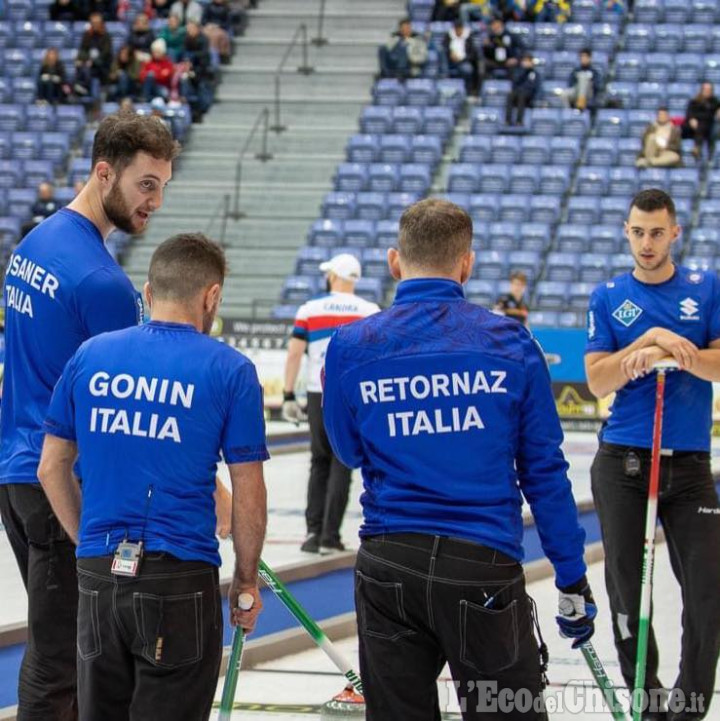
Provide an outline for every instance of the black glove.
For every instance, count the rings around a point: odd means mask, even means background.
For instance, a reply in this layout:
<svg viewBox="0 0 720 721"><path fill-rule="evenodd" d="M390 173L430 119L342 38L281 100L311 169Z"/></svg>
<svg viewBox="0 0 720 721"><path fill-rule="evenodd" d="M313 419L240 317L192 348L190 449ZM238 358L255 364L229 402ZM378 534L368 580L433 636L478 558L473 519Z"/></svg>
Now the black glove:
<svg viewBox="0 0 720 721"><path fill-rule="evenodd" d="M571 586L559 589L558 611L559 615L555 617L562 637L574 639L573 648L577 648L591 638L594 632L594 620L597 614L597 607L585 575L580 580Z"/></svg>

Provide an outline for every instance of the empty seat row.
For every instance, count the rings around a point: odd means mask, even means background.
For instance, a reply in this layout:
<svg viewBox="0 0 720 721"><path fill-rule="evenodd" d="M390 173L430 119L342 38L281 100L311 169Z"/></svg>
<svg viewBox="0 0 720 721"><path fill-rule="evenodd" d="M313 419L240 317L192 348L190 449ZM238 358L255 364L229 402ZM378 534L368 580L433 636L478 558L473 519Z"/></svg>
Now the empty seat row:
<svg viewBox="0 0 720 721"><path fill-rule="evenodd" d="M603 109L598 111L595 126L595 135L602 137L632 137L641 138L647 126L655 121L657 112L652 110L629 110Z"/></svg>
<svg viewBox="0 0 720 721"><path fill-rule="evenodd" d="M347 253L355 256L361 262L363 278L389 278L389 270L387 260L387 250L383 248L368 247L360 249L350 246L345 247L341 246L333 250L320 246L304 246L299 249L295 269L296 275L324 275L319 266L333 255L341 253Z"/></svg>
<svg viewBox="0 0 720 721"><path fill-rule="evenodd" d="M715 0L636 0L634 7L634 18L636 22L656 24L662 22L680 25L687 22L707 25L711 25L720 20L720 10Z"/></svg>
<svg viewBox="0 0 720 721"><path fill-rule="evenodd" d="M542 254L537 251L516 251L480 250L476 253L476 259L472 276L479 279L487 279L494 280L507 279L510 273L514 271L520 271L525 273L529 283L533 283L539 274Z"/></svg>
<svg viewBox="0 0 720 721"><path fill-rule="evenodd" d="M618 138L612 137L590 137L587 141L585 151L584 164L592 166L629 166L634 167L638 156L641 150L641 143L640 138L636 137L627 138L623 137ZM694 146L694 141L685 139L682 143L682 157L685 164L691 166L695 163L690 151Z"/></svg>
<svg viewBox="0 0 720 721"><path fill-rule="evenodd" d="M459 160L465 163L520 163L526 165L574 165L580 158L582 147L582 139L574 137L546 137L503 135L488 136L484 135L471 135L463 138L460 149Z"/></svg>
<svg viewBox="0 0 720 721"><path fill-rule="evenodd" d="M585 312L573 311L559 311L531 310L529 317L529 324L531 328L546 327L557 328L577 328L585 326L586 316Z"/></svg>
<svg viewBox="0 0 720 721"><path fill-rule="evenodd" d="M627 218L629 198L612 197L572 196L568 202L568 212L566 221L571 224L576 224L590 226L595 224L600 225L614 225L620 229ZM692 205L691 200L686 198L678 198L675 203L679 223L686 226L690 220ZM720 203L718 203L718 222L720 222Z"/></svg>
<svg viewBox="0 0 720 721"><path fill-rule="evenodd" d="M425 77L421 78L412 78L402 82L396 79L386 78L378 80L373 89L374 104L394 106L402 105L415 106L433 106L437 105L453 107L457 112L462 108L466 99L465 83L461 80L455 79L444 79L438 80Z"/></svg>
<svg viewBox="0 0 720 721"><path fill-rule="evenodd" d="M564 223L557 228L556 247L558 252L579 254L586 253L598 253L612 255L621 251L626 242L621 227L616 225L594 225L589 228L584 225L575 225Z"/></svg>
<svg viewBox="0 0 720 721"><path fill-rule="evenodd" d="M641 190L649 188L663 188L668 190L673 197L693 198L699 187L699 179L698 170L691 168L680 168L674 169L652 168L639 170L628 167L581 166L578 170L575 182L575 194L597 196L605 195L629 197Z"/></svg>
<svg viewBox="0 0 720 721"><path fill-rule="evenodd" d="M431 184L431 166L427 164L415 163L400 164L392 163L343 163L338 166L334 180L335 191L343 191L358 192L367 190L377 192L392 192L396 191L414 193L421 195L427 194Z"/></svg>
<svg viewBox="0 0 720 721"><path fill-rule="evenodd" d="M375 220L355 219L341 220L325 218L314 221L308 232L307 241L309 245L330 248L335 248L341 246L351 246L360 248L377 246L384 247L392 247L396 245L399 229L398 220Z"/></svg>
<svg viewBox="0 0 720 721"><path fill-rule="evenodd" d="M84 107L75 105L62 105L55 108L44 106L25 106L14 103L2 103L0 107L0 131L57 131L77 135L87 122Z"/></svg>
<svg viewBox="0 0 720 721"><path fill-rule="evenodd" d="M360 120L361 131L366 134L417 134L436 135L446 138L450 136L455 125L455 116L452 108L441 106L420 107L402 106L369 106L363 109Z"/></svg>
<svg viewBox="0 0 720 721"><path fill-rule="evenodd" d="M698 83L702 81L715 82L720 81L720 55L707 55L700 53L677 53L665 52L653 53L623 52L616 55L615 66L615 79L619 81L649 81L666 83L671 82L693 82Z"/></svg>
<svg viewBox="0 0 720 721"><path fill-rule="evenodd" d="M539 193L549 195L562 195L569 189L571 180L571 166L549 166L517 165L491 164L483 165L468 163L460 163L451 166L448 181L449 192L472 193L501 193L530 194Z"/></svg>
<svg viewBox="0 0 720 721"><path fill-rule="evenodd" d="M560 220L562 204L562 198L558 196L540 195L529 198L525 195L472 194L451 192L442 196L466 210L472 217L475 222L484 223L501 222L555 224Z"/></svg>
<svg viewBox="0 0 720 721"><path fill-rule="evenodd" d="M533 53L535 67L540 73L544 84L553 79L560 80L566 83L571 73L578 65L578 53L573 51L538 51ZM593 65L603 74L609 65L609 54L602 52L593 52Z"/></svg>
<svg viewBox="0 0 720 721"><path fill-rule="evenodd" d="M639 22L635 22L627 25L625 40L625 51L639 53L659 52L670 53L682 52L697 53L704 53L709 52L720 53L720 26L699 24L654 24Z"/></svg>
<svg viewBox="0 0 720 721"><path fill-rule="evenodd" d="M552 136L583 137L589 133L591 122L590 115L573 109L561 108L532 108L525 113L524 122L525 131L534 135ZM510 91L510 81L490 80L483 84L483 93L487 102L487 106L473 113L472 125L471 129L473 133L486 134L496 134L504 124L504 114L502 110L492 112L491 108L504 108L505 99Z"/></svg>
<svg viewBox="0 0 720 721"><path fill-rule="evenodd" d="M326 194L322 204L322 218L342 220L357 219L375 220L398 219L406 207L418 201L420 196L413 193L392 192L388 193L374 192L333 192Z"/></svg>
<svg viewBox="0 0 720 721"><path fill-rule="evenodd" d="M585 253L580 255L573 253L556 251L548 254L545 260L545 266L544 279L550 282L573 282L578 281L590 283L600 282L605 279L633 268L633 260L629 253L617 253L609 257L604 254ZM604 259L603 265L599 265L594 261L599 257ZM586 262L585 257L591 258Z"/></svg>
<svg viewBox="0 0 720 721"><path fill-rule="evenodd" d="M0 160L0 188L35 187L40 183L53 180L55 169L52 160L30 159L23 160L15 159L13 160Z"/></svg>
<svg viewBox="0 0 720 721"><path fill-rule="evenodd" d="M351 136L346 147L347 158L348 162L365 163L379 162L396 163L426 163L434 166L438 164L442 158L443 146L442 139L435 135L413 135L391 134L384 135L359 134Z"/></svg>
<svg viewBox="0 0 720 721"><path fill-rule="evenodd" d="M619 81L609 83L606 88L606 97L614 101L627 109L646 109L656 111L661 107L667 107L672 114L680 115L684 113L689 100L697 94L697 83L682 82L678 83L640 82L633 82Z"/></svg>

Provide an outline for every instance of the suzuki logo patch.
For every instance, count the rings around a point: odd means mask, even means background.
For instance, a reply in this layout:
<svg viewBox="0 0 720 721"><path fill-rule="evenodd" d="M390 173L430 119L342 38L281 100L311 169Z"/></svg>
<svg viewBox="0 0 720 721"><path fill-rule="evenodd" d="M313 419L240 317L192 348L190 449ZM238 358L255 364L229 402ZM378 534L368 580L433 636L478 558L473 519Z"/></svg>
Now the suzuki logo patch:
<svg viewBox="0 0 720 721"><path fill-rule="evenodd" d="M692 320L694 321L699 320L699 306L697 302L691 298L686 298L680 302L680 312L681 310L680 320Z"/></svg>
<svg viewBox="0 0 720 721"><path fill-rule="evenodd" d="M644 311L627 298L612 314L613 317L626 327L631 326Z"/></svg>

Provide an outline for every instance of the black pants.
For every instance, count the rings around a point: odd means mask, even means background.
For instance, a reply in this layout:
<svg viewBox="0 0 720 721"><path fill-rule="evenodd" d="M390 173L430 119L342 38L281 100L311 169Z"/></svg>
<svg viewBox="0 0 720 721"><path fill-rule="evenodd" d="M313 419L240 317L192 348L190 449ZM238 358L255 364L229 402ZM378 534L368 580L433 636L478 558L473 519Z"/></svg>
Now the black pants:
<svg viewBox="0 0 720 721"><path fill-rule="evenodd" d="M217 568L202 562L181 561L167 554L149 554L143 560L140 574L137 578L118 577L110 573L111 557L78 559L79 608L78 613L78 686L80 721L203 721L209 718L218 678L222 651L222 615Z"/></svg>
<svg viewBox="0 0 720 721"><path fill-rule="evenodd" d="M547 719L540 709L541 677L538 647L533 630L530 598L526 595L522 566L498 551L461 540L418 534L395 534L363 539L356 563L355 593L360 653L360 670L364 685L367 721L437 721L441 719L436 681L445 663L449 663L464 720L519 719L526 721ZM492 710L501 689L524 690L516 697L519 706L529 702L530 710ZM484 605L493 595L495 599L489 608Z"/></svg>
<svg viewBox="0 0 720 721"><path fill-rule="evenodd" d="M307 498L306 519L308 534L319 534L321 545L325 543L333 544L340 541L340 529L347 505L352 471L340 462L333 453L324 425L322 410L322 393L307 392L307 409L311 440L311 464Z"/></svg>
<svg viewBox="0 0 720 721"><path fill-rule="evenodd" d="M683 453L672 456L662 456L658 515L665 532L672 569L682 589L683 604L680 673L674 685L689 699L692 693L704 694L705 713L713 695L716 667L720 650L720 508L710 468L709 453ZM615 642L624 679L630 689L634 686L644 538L650 467L650 452L602 443L591 468L592 490L601 526L605 556L605 577L610 602ZM659 688L657 643L651 627L648 647L646 689ZM630 476L625 473L625 457L630 450L636 453L642 463L639 475ZM672 720L704 718L704 712L669 714Z"/></svg>
<svg viewBox="0 0 720 721"><path fill-rule="evenodd" d="M77 717L76 678L76 625L78 594L75 566L75 547L59 524L43 491L39 484L12 484L0 486L0 513L28 595L28 639L20 670L18 693L19 699L17 721L74 721Z"/></svg>
<svg viewBox="0 0 720 721"><path fill-rule="evenodd" d="M513 124L513 109L516 109L515 124L522 125L526 108L531 105L531 96L521 90L513 90L507 95L506 106L506 124L509 125Z"/></svg>

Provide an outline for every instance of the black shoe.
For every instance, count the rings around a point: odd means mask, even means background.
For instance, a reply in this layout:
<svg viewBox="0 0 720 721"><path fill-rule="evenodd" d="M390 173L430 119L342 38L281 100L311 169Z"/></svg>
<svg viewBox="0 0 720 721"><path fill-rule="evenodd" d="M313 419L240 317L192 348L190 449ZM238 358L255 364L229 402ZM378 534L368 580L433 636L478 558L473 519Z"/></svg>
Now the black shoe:
<svg viewBox="0 0 720 721"><path fill-rule="evenodd" d="M320 551L319 537L318 534L308 534L305 540L300 549L302 552L318 554Z"/></svg>
<svg viewBox="0 0 720 721"><path fill-rule="evenodd" d="M338 540L339 541L327 542L321 542L319 548L319 553L322 555L327 555L331 554L335 552L341 552L346 550L345 546L342 542Z"/></svg>

